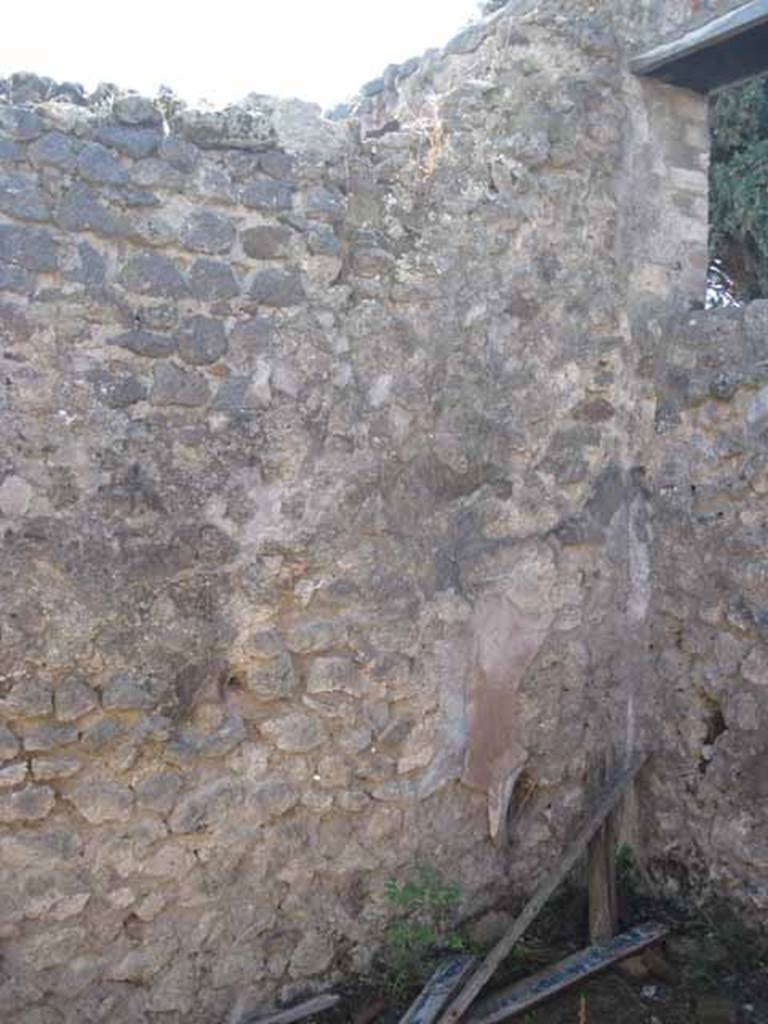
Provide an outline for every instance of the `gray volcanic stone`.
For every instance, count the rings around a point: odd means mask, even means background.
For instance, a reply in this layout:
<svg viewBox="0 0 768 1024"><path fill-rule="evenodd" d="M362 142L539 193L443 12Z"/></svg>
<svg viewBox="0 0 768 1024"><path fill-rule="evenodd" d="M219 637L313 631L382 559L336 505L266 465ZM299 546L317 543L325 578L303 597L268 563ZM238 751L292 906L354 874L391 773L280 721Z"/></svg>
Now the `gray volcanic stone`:
<svg viewBox="0 0 768 1024"><path fill-rule="evenodd" d="M293 190L290 184L283 182L268 180L263 180L243 186L240 197L243 204L248 207L254 209L273 212L286 211L292 209Z"/></svg>
<svg viewBox="0 0 768 1024"><path fill-rule="evenodd" d="M364 83L360 90L360 95L366 98L371 98L381 94L385 88L384 78L383 80L382 76Z"/></svg>
<svg viewBox="0 0 768 1024"><path fill-rule="evenodd" d="M104 707L109 710L122 710L145 709L154 707L158 701L157 688L153 686L151 680L129 673L122 673L110 678L102 687L102 702Z"/></svg>
<svg viewBox="0 0 768 1024"><path fill-rule="evenodd" d="M167 257L156 253L144 253L130 259L123 268L119 276L119 283L128 290L137 294L179 298L189 294L189 287L184 277L174 262Z"/></svg>
<svg viewBox="0 0 768 1024"><path fill-rule="evenodd" d="M164 363L155 367L153 384L150 393L150 401L156 405L175 405L191 407L205 405L211 396L208 381L199 373L184 370L169 363Z"/></svg>
<svg viewBox="0 0 768 1024"><path fill-rule="evenodd" d="M43 102L49 98L55 85L51 78L44 76L40 76L30 72L14 72L8 80L10 100L18 104L31 104Z"/></svg>
<svg viewBox="0 0 768 1024"><path fill-rule="evenodd" d="M278 749L291 753L299 753L311 751L322 745L326 739L326 732L322 721L300 712L292 712L278 718L269 720L261 724L261 732L268 739L275 743Z"/></svg>
<svg viewBox="0 0 768 1024"><path fill-rule="evenodd" d="M232 106L222 110L210 111L182 109L172 120L172 128L185 138L204 148L262 149L266 145L273 141L275 132L271 121L270 110L262 110L240 106Z"/></svg>
<svg viewBox="0 0 768 1024"><path fill-rule="evenodd" d="M163 771L149 776L134 787L136 799L138 806L163 814L170 813L184 785L183 776L176 772Z"/></svg>
<svg viewBox="0 0 768 1024"><path fill-rule="evenodd" d="M21 227L0 223L0 261L19 265L29 270L43 272L53 272L58 268L59 254L59 245L46 229Z"/></svg>
<svg viewBox="0 0 768 1024"><path fill-rule="evenodd" d="M248 788L247 795L249 814L253 815L254 823L263 824L284 814L298 803L299 795L294 786L286 782L276 780L257 783Z"/></svg>
<svg viewBox="0 0 768 1024"><path fill-rule="evenodd" d="M16 756L20 749L20 745L19 741L13 732L6 726L0 723L0 762L9 760Z"/></svg>
<svg viewBox="0 0 768 1024"><path fill-rule="evenodd" d="M77 149L71 137L56 131L52 131L45 134L31 144L28 151L29 159L34 165L45 166L51 166L67 172L74 170L76 161Z"/></svg>
<svg viewBox="0 0 768 1024"><path fill-rule="evenodd" d="M332 223L336 222L343 218L345 207L343 197L324 188L313 188L308 191L304 199L304 213L307 218Z"/></svg>
<svg viewBox="0 0 768 1024"><path fill-rule="evenodd" d="M126 724L113 718L103 718L86 726L82 730L80 737L81 747L91 753L98 752L118 742L126 735L128 728Z"/></svg>
<svg viewBox="0 0 768 1024"><path fill-rule="evenodd" d="M114 98L112 106L112 113L116 120L127 125L162 125L162 113L155 103L149 99L135 94L126 94Z"/></svg>
<svg viewBox="0 0 768 1024"><path fill-rule="evenodd" d="M148 393L146 385L133 374L127 371L120 370L109 372L103 371L97 374L94 381L95 390L99 401L108 408L117 409L127 408L146 398Z"/></svg>
<svg viewBox="0 0 768 1024"><path fill-rule="evenodd" d="M487 27L481 24L476 25L471 25L461 31L446 45L445 49L446 53L459 54L465 54L473 52L482 44L487 35Z"/></svg>
<svg viewBox="0 0 768 1024"><path fill-rule="evenodd" d="M29 141L42 134L44 125L41 118L36 112L22 107L9 106L4 104L0 104L0 130L21 142Z"/></svg>
<svg viewBox="0 0 768 1024"><path fill-rule="evenodd" d="M174 135L165 136L159 148L159 156L176 170L186 173L192 172L200 162L200 152L196 147L182 138Z"/></svg>
<svg viewBox="0 0 768 1024"><path fill-rule="evenodd" d="M271 316L258 315L236 323L231 332L231 343L249 352L265 351L274 334L274 325Z"/></svg>
<svg viewBox="0 0 768 1024"><path fill-rule="evenodd" d="M104 283L106 276L106 263L100 253L87 242L80 242L77 248L77 263L64 274L68 279L88 285L99 285Z"/></svg>
<svg viewBox="0 0 768 1024"><path fill-rule="evenodd" d="M32 333L31 326L18 307L7 303L0 303L0 343L10 346L19 344L28 341Z"/></svg>
<svg viewBox="0 0 768 1024"><path fill-rule="evenodd" d="M185 177L180 171L164 160L151 157L135 164L131 171L130 176L132 182L137 185L143 187L173 190L180 190L185 184Z"/></svg>
<svg viewBox="0 0 768 1024"><path fill-rule="evenodd" d="M84 186L74 186L65 193L56 206L55 219L60 227L70 231L89 231L107 238L125 238L130 232L130 226L124 218L114 213L100 202L96 193Z"/></svg>
<svg viewBox="0 0 768 1024"><path fill-rule="evenodd" d="M75 725L59 722L57 723L45 723L25 728L23 732L23 743L25 751L33 752L40 751L47 751L62 746L67 746L77 741L79 733Z"/></svg>
<svg viewBox="0 0 768 1024"><path fill-rule="evenodd" d="M229 218L211 211L202 210L192 213L184 222L181 229L181 240L187 247L196 251L213 254L229 251L236 236L235 227Z"/></svg>
<svg viewBox="0 0 768 1024"><path fill-rule="evenodd" d="M178 335L179 353L182 359L191 364L202 365L213 363L226 353L228 346L226 334L223 324L220 320L198 315L184 321Z"/></svg>
<svg viewBox="0 0 768 1024"><path fill-rule="evenodd" d="M15 142L0 136L0 159L11 162L17 162L24 159L24 149Z"/></svg>
<svg viewBox="0 0 768 1024"><path fill-rule="evenodd" d="M286 307L300 304L303 300L305 295L300 273L295 269L286 270L274 269L267 269L256 274L253 279L249 291L251 298L263 305L275 307Z"/></svg>
<svg viewBox="0 0 768 1024"><path fill-rule="evenodd" d="M238 811L243 802L243 786L238 780L231 778L221 778L208 783L200 787L181 800L169 820L169 827L173 833L197 833L206 831Z"/></svg>
<svg viewBox="0 0 768 1024"><path fill-rule="evenodd" d="M77 720L98 707L98 702L95 692L84 680L76 676L70 676L61 682L56 688L54 694L54 704L56 715L61 721L69 722Z"/></svg>
<svg viewBox="0 0 768 1024"><path fill-rule="evenodd" d="M133 793L129 788L109 779L102 779L85 780L78 784L67 794L67 798L90 824L100 824L111 821L126 822L130 819L133 806Z"/></svg>
<svg viewBox="0 0 768 1024"><path fill-rule="evenodd" d="M150 358L158 358L170 356L176 350L176 338L171 335L159 334L145 330L132 330L121 334L110 340L109 344L118 346L127 349L137 355Z"/></svg>
<svg viewBox="0 0 768 1024"><path fill-rule="evenodd" d="M264 631L254 635L250 640L249 651L251 658L245 678L245 683L248 691L262 698L286 697L297 690L300 684L291 659L278 633L274 631Z"/></svg>
<svg viewBox="0 0 768 1024"><path fill-rule="evenodd" d="M68 778L72 777L82 769L82 763L78 758L71 756L52 756L32 758L31 767L33 776L36 781L45 781Z"/></svg>
<svg viewBox="0 0 768 1024"><path fill-rule="evenodd" d="M326 225L311 226L306 233L306 241L308 249L313 255L336 256L341 252L341 245L332 228Z"/></svg>
<svg viewBox="0 0 768 1024"><path fill-rule="evenodd" d="M48 196L38 187L36 176L23 174L15 172L0 172L0 211L22 220L43 221L49 220L51 215L51 202Z"/></svg>
<svg viewBox="0 0 768 1024"><path fill-rule="evenodd" d="M335 692L342 692L359 697L365 694L365 682L359 670L350 658L334 657L317 657L311 662L307 676L307 692L312 693Z"/></svg>
<svg viewBox="0 0 768 1024"><path fill-rule="evenodd" d="M239 294L240 289L231 267L225 263L205 258L196 260L191 269L189 275L190 284L195 297L207 301L215 301L233 298Z"/></svg>
<svg viewBox="0 0 768 1024"><path fill-rule="evenodd" d="M0 263L0 291L9 291L21 294L30 293L34 288L36 279L34 275L23 268L7 263Z"/></svg>
<svg viewBox="0 0 768 1024"><path fill-rule="evenodd" d="M49 786L41 786L27 785L22 790L0 794L0 824L13 824L21 822L39 820L45 818L52 811L55 801L55 793Z"/></svg>
<svg viewBox="0 0 768 1024"><path fill-rule="evenodd" d="M13 787L20 784L26 780L28 775L28 768L26 763L19 763L10 765L0 769L0 789Z"/></svg>
<svg viewBox="0 0 768 1024"><path fill-rule="evenodd" d="M213 409L234 413L248 413L254 410L268 407L271 401L271 390L268 379L242 375L232 375L221 383L213 403Z"/></svg>
<svg viewBox="0 0 768 1024"><path fill-rule="evenodd" d="M84 88L80 83L66 82L62 83L55 83L51 93L51 99L77 106L87 106L87 97Z"/></svg>
<svg viewBox="0 0 768 1024"><path fill-rule="evenodd" d="M90 182L101 184L124 184L129 180L127 171L107 148L98 142L90 142L85 144L77 156L76 169L80 176Z"/></svg>
<svg viewBox="0 0 768 1024"><path fill-rule="evenodd" d="M292 179L295 168L295 160L290 154L277 150L269 150L259 154L258 162L261 169L269 176L276 179L281 179L286 182Z"/></svg>
<svg viewBox="0 0 768 1024"><path fill-rule="evenodd" d="M50 683L34 678L21 680L14 684L8 693L0 702L0 712L8 717L25 717L46 716L51 714L53 710L53 689Z"/></svg>
<svg viewBox="0 0 768 1024"><path fill-rule="evenodd" d="M125 127L120 125L109 124L102 127L97 134L97 140L103 145L114 149L134 159L140 159L148 157L156 152L163 138L162 132L154 129Z"/></svg>
<svg viewBox="0 0 768 1024"><path fill-rule="evenodd" d="M292 233L289 229L281 226L263 225L247 229L241 233L241 242L246 255L255 259L274 259L286 256L289 252Z"/></svg>

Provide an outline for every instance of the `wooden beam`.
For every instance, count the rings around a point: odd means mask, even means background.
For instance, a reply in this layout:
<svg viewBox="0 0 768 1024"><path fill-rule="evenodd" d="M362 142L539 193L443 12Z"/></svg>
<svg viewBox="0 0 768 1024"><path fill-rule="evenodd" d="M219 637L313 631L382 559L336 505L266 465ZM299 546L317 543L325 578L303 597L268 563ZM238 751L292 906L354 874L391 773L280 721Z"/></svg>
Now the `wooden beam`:
<svg viewBox="0 0 768 1024"><path fill-rule="evenodd" d="M564 959L558 963L495 993L479 1003L466 1019L466 1024L496 1024L533 1007L552 996L559 993L597 973L626 957L636 953L663 938L667 930L664 925L653 922L648 922L637 926L603 944L593 945Z"/></svg>
<svg viewBox="0 0 768 1024"><path fill-rule="evenodd" d="M428 981L420 994L402 1017L400 1024L432 1024L449 1000L476 966L478 957L464 955L450 958L439 965Z"/></svg>
<svg viewBox="0 0 768 1024"><path fill-rule="evenodd" d="M589 935L589 939L592 944L604 943L613 937L618 929L618 902L616 868L616 852L618 825L618 807L609 813L588 846ZM596 773L603 785L612 774L615 760L613 749L609 749L596 766Z"/></svg>
<svg viewBox="0 0 768 1024"><path fill-rule="evenodd" d="M464 988L448 1007L439 1020L439 1024L455 1024L465 1013L478 994L487 983L501 962L505 959L564 879L583 855L589 842L647 760L649 755L638 757L631 767L622 773L612 786L603 796L559 861L546 876L505 935L492 948Z"/></svg>
<svg viewBox="0 0 768 1024"><path fill-rule="evenodd" d="M706 93L768 72L768 0L752 0L741 7L691 29L682 35L638 55L630 61L630 69L637 74L655 77L668 83Z"/></svg>
<svg viewBox="0 0 768 1024"><path fill-rule="evenodd" d="M665 64L698 51L727 41L768 21L768 0L753 0L736 9L690 30L680 37L659 45L633 58L630 63L631 70L639 74L648 74Z"/></svg>
<svg viewBox="0 0 768 1024"><path fill-rule="evenodd" d="M241 1024L292 1024L297 1021L302 1020L336 1006L340 1000L340 996L333 994L324 994L316 997L297 1005L264 1017L248 1016Z"/></svg>

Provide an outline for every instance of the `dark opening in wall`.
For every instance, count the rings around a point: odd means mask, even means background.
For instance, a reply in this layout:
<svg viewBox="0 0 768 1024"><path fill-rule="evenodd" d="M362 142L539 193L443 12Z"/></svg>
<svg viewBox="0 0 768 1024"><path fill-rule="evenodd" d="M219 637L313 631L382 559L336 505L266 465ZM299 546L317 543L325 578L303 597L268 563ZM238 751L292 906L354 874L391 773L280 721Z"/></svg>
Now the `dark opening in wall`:
<svg viewBox="0 0 768 1024"><path fill-rule="evenodd" d="M741 304L768 295L768 75L743 84L732 86L712 94L710 100L710 122L712 147L710 171L710 261L708 282L707 305L713 307Z"/></svg>

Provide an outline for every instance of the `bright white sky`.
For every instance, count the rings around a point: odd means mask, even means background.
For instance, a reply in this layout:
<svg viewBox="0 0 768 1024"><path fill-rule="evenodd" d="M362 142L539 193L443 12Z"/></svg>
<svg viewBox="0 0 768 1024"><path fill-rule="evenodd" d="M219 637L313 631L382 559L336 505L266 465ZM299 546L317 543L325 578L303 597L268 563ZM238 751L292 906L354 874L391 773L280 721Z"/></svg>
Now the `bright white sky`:
<svg viewBox="0 0 768 1024"><path fill-rule="evenodd" d="M300 97L328 107L355 93L363 83L379 75L387 64L401 62L432 46L441 46L478 11L478 0L204 0L126 0L120 4L104 0L28 0L20 4L1 0L3 26L0 42L0 76L22 69L61 80L79 81L90 90L102 80L153 95L163 83L192 103L204 98L218 105L239 99L250 92Z"/></svg>

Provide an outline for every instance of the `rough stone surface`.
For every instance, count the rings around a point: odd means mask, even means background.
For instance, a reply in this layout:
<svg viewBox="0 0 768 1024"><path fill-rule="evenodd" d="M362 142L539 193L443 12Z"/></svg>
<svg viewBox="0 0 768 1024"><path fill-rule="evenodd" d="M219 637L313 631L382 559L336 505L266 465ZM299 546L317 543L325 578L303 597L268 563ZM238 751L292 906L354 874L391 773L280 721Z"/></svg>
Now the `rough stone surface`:
<svg viewBox="0 0 768 1024"><path fill-rule="evenodd" d="M685 21L689 0L655 3L524 0L460 34L446 50L389 69L335 121L308 104L256 96L223 111L192 111L168 95L155 102L105 86L94 95L32 76L13 77L0 90L0 526L0 871L1 1019L67 1021L232 1020L243 1001L262 1006L367 969L386 925L385 883L425 861L459 884L468 917L532 890L582 820L594 761L611 744L621 756L654 749L627 838L664 885L710 886L757 919L768 907L765 819L766 584L765 310L691 314L706 271L706 104L702 98L628 76L624 57L642 40Z"/></svg>

